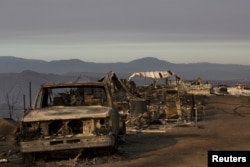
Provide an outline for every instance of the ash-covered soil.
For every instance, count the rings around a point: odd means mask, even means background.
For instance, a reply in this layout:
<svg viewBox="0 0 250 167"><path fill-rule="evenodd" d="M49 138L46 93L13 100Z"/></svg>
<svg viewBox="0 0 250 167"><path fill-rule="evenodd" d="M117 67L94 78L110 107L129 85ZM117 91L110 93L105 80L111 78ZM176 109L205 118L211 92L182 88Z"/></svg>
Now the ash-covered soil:
<svg viewBox="0 0 250 167"><path fill-rule="evenodd" d="M206 108L206 113L205 120L199 121L196 126L183 126L179 127L173 126L169 126L166 133L129 133L126 137L126 142L120 146L117 152L111 155L107 153L90 152L89 150L85 152L78 158L74 159L76 157L69 155L60 156L59 154L48 155L46 159L42 158L38 159L34 164L29 166L39 166L43 167L66 166L78 167L85 166L108 167L117 166L115 167L157 166L180 167L207 167L207 150L250 150L250 104L249 97L219 96L209 96L205 98ZM14 140L11 140L2 138L0 142L0 166L6 167L19 166L27 166L22 164L21 155ZM6 160L9 162L1 162Z"/></svg>

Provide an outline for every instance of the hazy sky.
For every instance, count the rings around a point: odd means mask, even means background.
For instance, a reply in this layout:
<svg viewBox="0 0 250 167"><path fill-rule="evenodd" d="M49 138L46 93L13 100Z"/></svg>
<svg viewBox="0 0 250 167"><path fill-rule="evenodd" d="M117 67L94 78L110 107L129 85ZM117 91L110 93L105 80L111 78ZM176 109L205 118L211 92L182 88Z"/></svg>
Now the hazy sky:
<svg viewBox="0 0 250 167"><path fill-rule="evenodd" d="M0 0L0 56L13 56L36 59L52 60L78 58L84 61L97 62L127 62L138 58L147 57L154 57L175 63L185 63L208 62L244 64L250 65L250 0Z"/></svg>

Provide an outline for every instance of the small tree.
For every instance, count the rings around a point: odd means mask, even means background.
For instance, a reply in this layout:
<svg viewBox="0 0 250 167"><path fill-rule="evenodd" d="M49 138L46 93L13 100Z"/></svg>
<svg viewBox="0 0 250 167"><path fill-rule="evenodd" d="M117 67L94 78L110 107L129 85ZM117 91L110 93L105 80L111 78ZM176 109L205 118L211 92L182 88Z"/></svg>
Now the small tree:
<svg viewBox="0 0 250 167"><path fill-rule="evenodd" d="M13 94L13 92L12 94L13 88L11 88L8 92L4 93L4 97L6 101L8 108L8 112L10 120L11 119L13 119L13 115L15 110L15 106L20 102L21 92L21 90L20 90Z"/></svg>

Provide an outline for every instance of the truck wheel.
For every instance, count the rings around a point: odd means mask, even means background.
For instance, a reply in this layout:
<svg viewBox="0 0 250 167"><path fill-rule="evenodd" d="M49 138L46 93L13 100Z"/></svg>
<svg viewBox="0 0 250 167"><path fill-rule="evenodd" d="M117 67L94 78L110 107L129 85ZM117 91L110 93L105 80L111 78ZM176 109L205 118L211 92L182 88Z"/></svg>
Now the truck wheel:
<svg viewBox="0 0 250 167"><path fill-rule="evenodd" d="M31 153L23 153L22 156L24 165L25 164L34 164L35 162L35 155Z"/></svg>
<svg viewBox="0 0 250 167"><path fill-rule="evenodd" d="M118 147L118 137L117 136L113 136L115 137L115 142L113 146L108 147L108 152L112 154L113 154L117 151Z"/></svg>

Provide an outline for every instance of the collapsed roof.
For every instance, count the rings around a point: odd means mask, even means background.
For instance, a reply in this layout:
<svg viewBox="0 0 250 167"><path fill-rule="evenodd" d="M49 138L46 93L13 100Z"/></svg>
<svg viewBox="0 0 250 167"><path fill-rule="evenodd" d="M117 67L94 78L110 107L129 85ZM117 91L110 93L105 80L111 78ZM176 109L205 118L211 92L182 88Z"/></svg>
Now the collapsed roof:
<svg viewBox="0 0 250 167"><path fill-rule="evenodd" d="M158 71L142 72L136 72L131 75L128 80L130 81L132 78L136 76L141 77L149 78L155 80L157 80L169 78L173 76L177 78L177 79L181 79L177 74L169 70L170 71Z"/></svg>

